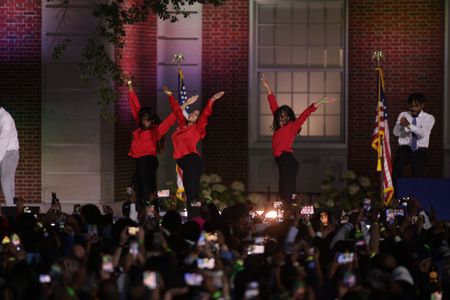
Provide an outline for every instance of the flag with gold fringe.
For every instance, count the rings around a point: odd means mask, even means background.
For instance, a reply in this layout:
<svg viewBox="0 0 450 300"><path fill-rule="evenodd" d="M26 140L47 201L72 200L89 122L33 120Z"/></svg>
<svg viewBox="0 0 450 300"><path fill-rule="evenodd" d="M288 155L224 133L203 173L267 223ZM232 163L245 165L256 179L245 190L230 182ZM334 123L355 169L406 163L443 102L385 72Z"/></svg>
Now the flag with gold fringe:
<svg viewBox="0 0 450 300"><path fill-rule="evenodd" d="M390 133L388 123L388 117L387 108L384 90L384 76L382 67L377 67L376 70L378 74L378 78L377 82L378 86L378 99L376 119L372 139L372 147L377 153L377 171L381 172L384 204L388 205L393 197L394 191L392 179L392 161L390 143Z"/></svg>

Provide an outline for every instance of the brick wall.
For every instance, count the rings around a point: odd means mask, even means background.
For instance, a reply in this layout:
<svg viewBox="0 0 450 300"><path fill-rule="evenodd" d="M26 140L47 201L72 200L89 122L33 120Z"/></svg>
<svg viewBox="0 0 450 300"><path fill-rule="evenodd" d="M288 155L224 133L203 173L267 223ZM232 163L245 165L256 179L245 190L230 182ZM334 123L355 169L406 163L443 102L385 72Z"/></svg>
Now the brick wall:
<svg viewBox="0 0 450 300"><path fill-rule="evenodd" d="M41 202L41 22L41 1L12 0L0 1L0 103L12 116L15 120L18 131L20 147L20 159L16 176L16 195L24 197L27 202ZM2 192L0 194L0 199L4 202Z"/></svg>
<svg viewBox="0 0 450 300"><path fill-rule="evenodd" d="M210 119L207 130L207 135L203 144L203 153L205 161L205 173L217 173L228 183L234 180L240 180L247 183L248 153L247 125L248 91L248 40L249 36L248 1L238 0L228 0L220 7L215 7L207 5L203 6L203 57L202 84L203 102L217 91L224 90L227 94L215 104L214 112Z"/></svg>
<svg viewBox="0 0 450 300"><path fill-rule="evenodd" d="M150 16L146 22L126 27L126 42L127 46L122 52L123 56L120 62L124 70L135 75L135 90L142 106L149 106L156 109L156 24L156 16ZM128 103L127 88L121 87L119 90L121 94L121 98L115 105L115 118L116 116L115 130L115 200L124 200L126 186L131 183L135 167L134 161L127 155L131 140L131 133L136 127Z"/></svg>
<svg viewBox="0 0 450 300"><path fill-rule="evenodd" d="M444 40L444 1L414 0L405 1L383 0L350 0L349 5L349 60L348 64L349 134L349 149L348 162L349 168L359 173L369 175L375 179L379 177L374 170L376 166L376 153L370 150L371 136L375 115L376 101L376 76L371 59L372 50L381 49L385 54L384 66L385 76L385 89L389 113L389 123L392 130L399 112L408 109L407 98L410 93L417 91L424 93L429 100L424 109L435 116L436 122L431 134L429 158L426 175L430 177L441 177L443 156L442 148L443 118ZM391 144L394 157L398 142L391 134Z"/></svg>

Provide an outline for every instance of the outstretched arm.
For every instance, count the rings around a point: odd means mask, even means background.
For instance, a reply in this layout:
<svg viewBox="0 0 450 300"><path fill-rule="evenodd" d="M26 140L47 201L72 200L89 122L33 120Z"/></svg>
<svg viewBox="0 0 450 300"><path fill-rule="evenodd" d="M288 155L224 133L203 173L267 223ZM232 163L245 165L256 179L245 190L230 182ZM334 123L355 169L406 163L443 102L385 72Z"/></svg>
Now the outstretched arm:
<svg viewBox="0 0 450 300"><path fill-rule="evenodd" d="M173 112L176 117L177 120L180 127L184 127L186 125L186 121L184 116L183 115L182 110L178 102L173 95L173 94L168 87L164 86L163 89L164 93L169 97L169 103Z"/></svg>
<svg viewBox="0 0 450 300"><path fill-rule="evenodd" d="M212 109L214 104L216 100L220 99L225 93L224 90L213 95L208 101L205 107L204 107L200 116L197 123L198 129L199 130L202 137L203 138L206 134L206 130L207 121L208 117L212 114Z"/></svg>
<svg viewBox="0 0 450 300"><path fill-rule="evenodd" d="M322 104L331 103L336 101L336 99L331 97L324 97L317 101L311 105L301 113L299 117L295 120L293 129L295 132L299 132L298 131L310 115L318 109Z"/></svg>
<svg viewBox="0 0 450 300"><path fill-rule="evenodd" d="M136 123L139 123L139 118L138 114L140 109L141 109L141 106L132 85L132 82L129 78L127 81L128 89L128 99L130 108L134 119Z"/></svg>
<svg viewBox="0 0 450 300"><path fill-rule="evenodd" d="M268 96L269 105L272 113L273 115L278 108L278 104L276 99L272 92L272 91L268 82L266 78L265 77L264 73L262 73L261 78L261 80L263 84L266 89Z"/></svg>

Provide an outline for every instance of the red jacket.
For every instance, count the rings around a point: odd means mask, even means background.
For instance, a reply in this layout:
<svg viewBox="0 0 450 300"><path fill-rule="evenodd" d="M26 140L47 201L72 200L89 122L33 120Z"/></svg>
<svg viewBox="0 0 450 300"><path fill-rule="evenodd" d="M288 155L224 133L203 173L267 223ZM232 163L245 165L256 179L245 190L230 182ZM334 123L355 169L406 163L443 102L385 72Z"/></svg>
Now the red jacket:
<svg viewBox="0 0 450 300"><path fill-rule="evenodd" d="M188 154L193 153L200 155L197 149L197 143L206 136L206 131L207 119L212 113L212 109L214 102L213 100L209 99L206 105L203 109L196 123L191 125L188 125L187 121L183 114L178 102L173 96L169 96L169 102L178 122L178 128L172 135L172 140L174 151L173 155L174 159L178 159Z"/></svg>
<svg viewBox="0 0 450 300"><path fill-rule="evenodd" d="M312 104L307 108L305 109L295 121L290 121L285 125L278 129L279 130L274 131L272 140L273 156L278 157L284 152L293 152L292 145L301 127L310 115L318 109ZM278 108L278 104L274 95L270 94L268 97L269 104L273 115Z"/></svg>
<svg viewBox="0 0 450 300"><path fill-rule="evenodd" d="M170 127L175 123L176 119L175 115L172 112L167 118L162 121L159 125L145 130L139 127L132 132L132 139L129 152L128 154L130 157L137 158L148 155L157 156L157 143L165 133L166 134ZM129 91L128 98L131 111L136 123L140 126L138 113L141 108L139 101L134 91Z"/></svg>

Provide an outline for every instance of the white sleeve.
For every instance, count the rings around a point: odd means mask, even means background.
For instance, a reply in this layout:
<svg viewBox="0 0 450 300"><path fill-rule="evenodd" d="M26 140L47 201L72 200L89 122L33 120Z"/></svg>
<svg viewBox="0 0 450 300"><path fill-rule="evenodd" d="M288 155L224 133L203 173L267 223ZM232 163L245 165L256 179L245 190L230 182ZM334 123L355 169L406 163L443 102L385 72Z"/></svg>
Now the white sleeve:
<svg viewBox="0 0 450 300"><path fill-rule="evenodd" d="M420 127L413 125L410 126L410 131L414 133L418 138L419 139L429 136L434 125L435 121L434 117L430 115L430 116L422 126L423 127Z"/></svg>
<svg viewBox="0 0 450 300"><path fill-rule="evenodd" d="M134 203L130 203L130 219L134 221L134 222L138 222L138 214L136 208L136 204Z"/></svg>
<svg viewBox="0 0 450 300"><path fill-rule="evenodd" d="M0 161L2 161L5 155L7 147L8 147L10 139L12 134L10 130L8 129L6 117L3 113L0 119Z"/></svg>
<svg viewBox="0 0 450 300"><path fill-rule="evenodd" d="M394 136L398 136L397 137L401 135L402 131L404 131L404 127L400 125L400 120L403 116L403 112L401 113L400 113L398 117L395 125L393 131Z"/></svg>

